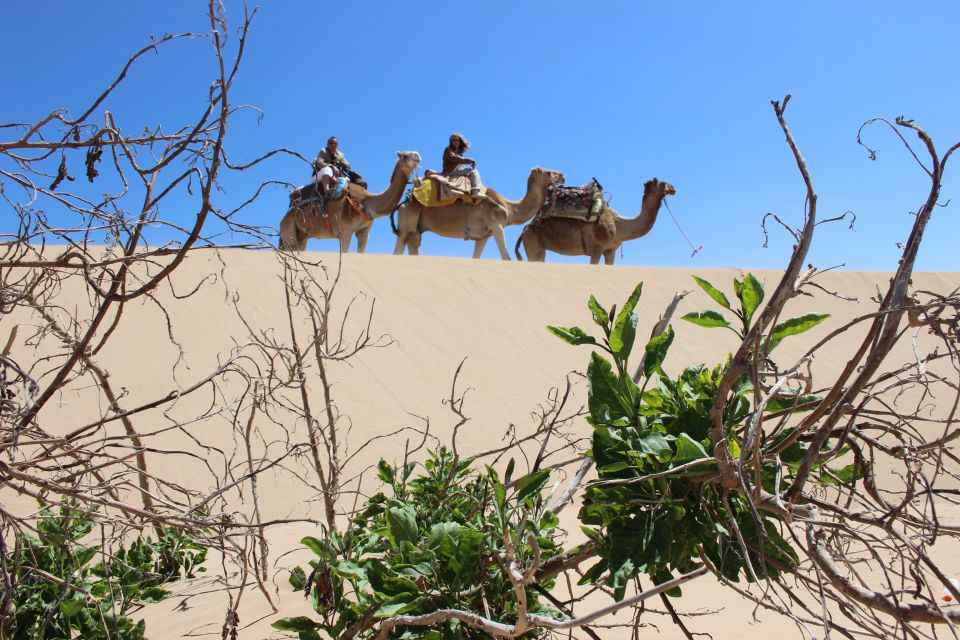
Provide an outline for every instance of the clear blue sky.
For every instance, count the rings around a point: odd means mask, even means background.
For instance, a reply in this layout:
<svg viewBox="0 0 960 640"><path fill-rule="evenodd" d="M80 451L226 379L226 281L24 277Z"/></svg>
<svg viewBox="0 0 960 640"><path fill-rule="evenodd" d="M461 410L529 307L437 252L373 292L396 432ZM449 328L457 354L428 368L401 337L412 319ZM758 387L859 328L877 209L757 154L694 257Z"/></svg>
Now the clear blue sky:
<svg viewBox="0 0 960 640"><path fill-rule="evenodd" d="M668 203L688 236L704 250L694 257L665 209L650 235L625 245L618 264L774 268L784 266L792 242L775 229L765 250L759 220L769 210L798 226L804 199L803 185L769 103L792 93L787 118L812 172L822 218L853 210L858 217L854 232L841 223L820 228L810 260L820 268L842 263L861 270L894 269L902 242L927 191L925 176L890 133L875 127L865 137L881 153L873 163L855 141L858 126L868 118L907 115L929 130L942 152L960 138L959 2L825 1L790 2L498 1L477 3L356 1L343 3L269 0L260 5L233 101L261 108L236 118L227 150L234 161L248 160L274 147L288 147L312 158L331 133L375 192L385 187L398 150L419 150L427 167L437 168L449 133L458 129L470 139L484 182L512 198L521 197L533 166L562 170L573 185L598 177L622 216L638 211L643 182L653 176L674 183L678 192ZM33 0L5 3L0 11L0 57L3 61L0 122L36 120L58 106L79 113L112 80L130 54L163 32L206 31L205 2L194 0L72 2ZM179 42L137 64L122 91L107 105L127 133L160 123L171 129L191 121L202 108L213 72L206 41ZM936 211L918 268L959 271L960 201ZM261 180L307 181L309 170L296 159L284 156L226 183L217 205L226 209L244 200ZM288 196L277 186L245 214L244 222L277 225ZM421 253L469 257L472 243L426 235ZM378 220L367 252L390 253L395 242L387 220ZM960 198L960 156L943 184L942 201ZM242 6L228 0L228 17L239 26ZM310 240L310 249L337 250L334 240ZM520 227L506 232L511 251ZM497 258L491 241L483 257ZM586 261L548 255L548 261Z"/></svg>

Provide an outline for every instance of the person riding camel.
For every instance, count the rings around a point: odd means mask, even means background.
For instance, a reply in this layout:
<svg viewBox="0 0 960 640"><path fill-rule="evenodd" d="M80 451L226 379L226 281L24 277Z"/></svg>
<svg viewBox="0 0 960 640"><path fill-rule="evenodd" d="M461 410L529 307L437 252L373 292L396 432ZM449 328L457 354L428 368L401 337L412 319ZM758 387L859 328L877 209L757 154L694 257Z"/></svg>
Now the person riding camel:
<svg viewBox="0 0 960 640"><path fill-rule="evenodd" d="M366 181L357 173L352 170L350 164L339 149L339 142L336 136L331 136L327 142L327 146L319 152L313 164L315 178L320 180L323 193L326 197L334 197L339 194L338 186L340 177L348 177L350 181L363 187L367 185Z"/></svg>
<svg viewBox="0 0 960 640"><path fill-rule="evenodd" d="M450 177L469 176L472 196L480 196L482 184L476 167L476 161L468 158L463 155L470 147L470 143L460 133L454 133L450 136L448 145L444 150L441 176Z"/></svg>

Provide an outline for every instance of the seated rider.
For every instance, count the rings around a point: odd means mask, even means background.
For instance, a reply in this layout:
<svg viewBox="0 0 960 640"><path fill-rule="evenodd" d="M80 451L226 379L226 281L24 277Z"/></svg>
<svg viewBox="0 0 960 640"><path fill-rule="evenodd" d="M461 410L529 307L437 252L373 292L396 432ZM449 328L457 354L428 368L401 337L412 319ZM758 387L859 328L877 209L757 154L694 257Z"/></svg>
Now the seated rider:
<svg viewBox="0 0 960 640"><path fill-rule="evenodd" d="M323 194L327 197L333 197L335 193L338 179L345 176L362 186L367 185L360 176L351 170L350 164L338 147L338 139L332 135L327 142L327 146L319 152L313 164L315 182L319 177Z"/></svg>
<svg viewBox="0 0 960 640"><path fill-rule="evenodd" d="M471 195L476 196L480 195L481 185L480 175L476 169L476 161L462 156L470 147L469 143L460 133L455 133L450 136L449 144L444 150L443 154L442 175L448 177L468 176L471 184Z"/></svg>

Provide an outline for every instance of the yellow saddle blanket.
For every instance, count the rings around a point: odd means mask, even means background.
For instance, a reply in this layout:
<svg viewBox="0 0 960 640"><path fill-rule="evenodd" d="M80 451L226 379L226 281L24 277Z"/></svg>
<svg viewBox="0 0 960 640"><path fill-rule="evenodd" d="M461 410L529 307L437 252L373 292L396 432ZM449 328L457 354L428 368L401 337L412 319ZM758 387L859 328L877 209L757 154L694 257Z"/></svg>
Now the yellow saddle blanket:
<svg viewBox="0 0 960 640"><path fill-rule="evenodd" d="M430 177L415 180L412 190L413 197L421 204L426 207L439 207L454 203L459 199L469 204L478 204L482 198L474 197L469 194L470 188L469 178L462 176L454 178L447 178L438 174ZM481 196L486 195L486 187L481 187Z"/></svg>

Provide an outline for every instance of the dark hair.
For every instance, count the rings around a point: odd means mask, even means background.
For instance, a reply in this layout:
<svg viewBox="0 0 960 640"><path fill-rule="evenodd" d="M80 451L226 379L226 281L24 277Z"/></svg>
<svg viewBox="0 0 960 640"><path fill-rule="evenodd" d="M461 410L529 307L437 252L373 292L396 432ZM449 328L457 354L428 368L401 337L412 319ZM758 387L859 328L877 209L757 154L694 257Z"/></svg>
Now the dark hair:
<svg viewBox="0 0 960 640"><path fill-rule="evenodd" d="M450 135L450 139L451 145L455 138L460 140L461 145L459 151L467 151L470 147L470 142L464 138L462 134L456 132Z"/></svg>

